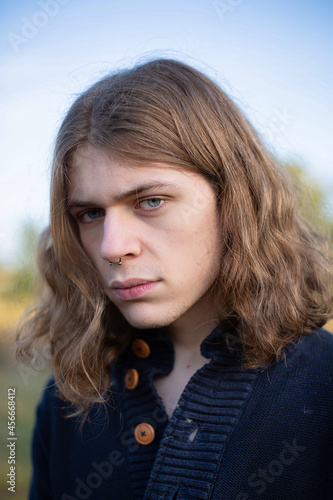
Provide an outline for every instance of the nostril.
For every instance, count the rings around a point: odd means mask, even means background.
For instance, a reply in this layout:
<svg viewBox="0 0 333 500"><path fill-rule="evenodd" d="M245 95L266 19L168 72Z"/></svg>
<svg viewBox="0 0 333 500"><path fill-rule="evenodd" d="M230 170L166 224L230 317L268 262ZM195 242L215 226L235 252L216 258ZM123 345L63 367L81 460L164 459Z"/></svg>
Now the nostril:
<svg viewBox="0 0 333 500"><path fill-rule="evenodd" d="M189 441L192 442L193 442L196 436L199 429L199 424L195 429L189 436Z"/></svg>

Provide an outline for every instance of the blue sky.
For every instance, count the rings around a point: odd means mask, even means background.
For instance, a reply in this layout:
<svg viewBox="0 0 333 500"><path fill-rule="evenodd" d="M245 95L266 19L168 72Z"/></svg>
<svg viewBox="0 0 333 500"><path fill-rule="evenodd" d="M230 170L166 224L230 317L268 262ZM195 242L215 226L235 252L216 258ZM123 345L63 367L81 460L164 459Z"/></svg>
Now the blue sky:
<svg viewBox="0 0 333 500"><path fill-rule="evenodd" d="M0 102L2 119L0 126L1 172L0 197L3 216L0 220L0 263L24 264L18 235L21 222L34 222L42 228L48 221L49 172L55 135L64 114L77 94L100 77L117 68L130 66L151 57L173 57L189 63L206 73L222 86L241 108L271 148L283 161L298 162L326 189L328 209L333 210L332 90L332 38L333 3L328 1L291 0L220 0L169 1L133 0L112 1L98 0L14 0L0 7L2 42L0 48L1 75L0 80Z"/></svg>

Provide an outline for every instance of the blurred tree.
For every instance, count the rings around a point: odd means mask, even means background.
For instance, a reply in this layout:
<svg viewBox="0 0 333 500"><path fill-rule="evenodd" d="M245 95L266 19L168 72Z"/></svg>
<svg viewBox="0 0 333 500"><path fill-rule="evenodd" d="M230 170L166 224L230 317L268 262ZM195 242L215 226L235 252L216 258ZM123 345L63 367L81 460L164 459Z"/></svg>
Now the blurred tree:
<svg viewBox="0 0 333 500"><path fill-rule="evenodd" d="M39 230L36 225L29 222L22 224L18 237L21 253L23 257L16 269L9 269L5 267L0 267L0 339L5 338L12 339L11 335L14 331L15 325L24 312L25 308L35 301L36 297L37 268L36 261L36 249Z"/></svg>
<svg viewBox="0 0 333 500"><path fill-rule="evenodd" d="M308 221L328 239L332 248L333 228L333 219L325 200L325 194L324 190L303 168L296 164L285 164L284 166L287 170L294 186L296 196L299 208Z"/></svg>
<svg viewBox="0 0 333 500"><path fill-rule="evenodd" d="M38 237L40 230L34 223L30 222L23 223L19 234L20 246L22 252L23 258L21 267L15 271L15 277L14 281L13 292L17 298L24 298L33 297L36 292L36 279L37 273L36 254Z"/></svg>

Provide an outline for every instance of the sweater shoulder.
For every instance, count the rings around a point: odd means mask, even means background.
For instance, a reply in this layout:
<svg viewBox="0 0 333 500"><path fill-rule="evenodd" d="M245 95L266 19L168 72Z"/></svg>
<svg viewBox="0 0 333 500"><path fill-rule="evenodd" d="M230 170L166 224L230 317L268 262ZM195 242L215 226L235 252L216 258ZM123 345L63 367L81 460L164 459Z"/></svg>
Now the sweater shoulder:
<svg viewBox="0 0 333 500"><path fill-rule="evenodd" d="M278 385L285 383L291 387L295 385L294 389L300 391L304 387L311 387L317 391L317 387L327 395L333 395L333 335L322 328L301 337L284 351L283 355L268 368L268 372L274 377Z"/></svg>
<svg viewBox="0 0 333 500"><path fill-rule="evenodd" d="M299 358L298 360L306 361L307 365L318 368L322 367L326 369L330 368L333 374L333 334L323 329L319 329L307 335L302 336L290 349L291 358L294 357ZM289 348L287 351L287 360L288 358L288 354Z"/></svg>
<svg viewBox="0 0 333 500"><path fill-rule="evenodd" d="M44 387L42 397L39 406L51 404L53 405L56 401L60 403L60 404L64 402L61 399L57 394L58 392L57 387L54 376L52 374L47 381Z"/></svg>
<svg viewBox="0 0 333 500"><path fill-rule="evenodd" d="M36 411L37 415L37 423L41 422L45 425L50 426L56 420L61 419L68 414L69 408L69 403L60 397L60 394L55 381L53 374L47 381L44 387L44 389Z"/></svg>

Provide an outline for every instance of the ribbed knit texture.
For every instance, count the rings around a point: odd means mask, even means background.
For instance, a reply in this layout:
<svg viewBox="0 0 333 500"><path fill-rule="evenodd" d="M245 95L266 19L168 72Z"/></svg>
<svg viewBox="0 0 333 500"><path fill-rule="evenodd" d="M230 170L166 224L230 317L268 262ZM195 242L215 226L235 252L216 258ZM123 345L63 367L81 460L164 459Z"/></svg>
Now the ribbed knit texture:
<svg viewBox="0 0 333 500"><path fill-rule="evenodd" d="M220 350L212 347L206 342L202 350L203 355L213 359L209 364L201 368L191 379L184 391L165 431L147 489L145 499L157 500L167 498L172 498L176 491L184 498L202 500L209 498L214 484L214 478L228 440L239 418L258 374L250 372L245 373L235 362L235 354L220 345ZM209 337L213 340L216 333Z"/></svg>

